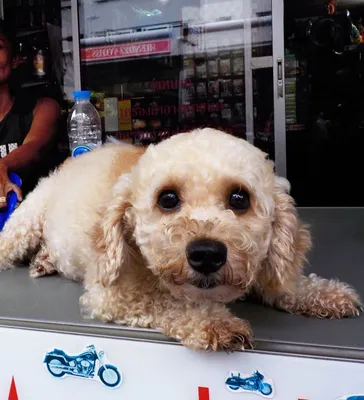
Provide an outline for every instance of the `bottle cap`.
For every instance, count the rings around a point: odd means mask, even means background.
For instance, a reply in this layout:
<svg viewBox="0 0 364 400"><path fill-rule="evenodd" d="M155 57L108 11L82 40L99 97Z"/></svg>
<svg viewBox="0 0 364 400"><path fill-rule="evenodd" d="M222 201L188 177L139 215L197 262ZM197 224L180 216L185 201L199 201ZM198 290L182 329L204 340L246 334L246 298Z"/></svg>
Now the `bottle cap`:
<svg viewBox="0 0 364 400"><path fill-rule="evenodd" d="M84 90L82 91L74 91L73 94L74 100L78 100L83 99L85 100L90 99L91 95L91 92L88 90Z"/></svg>

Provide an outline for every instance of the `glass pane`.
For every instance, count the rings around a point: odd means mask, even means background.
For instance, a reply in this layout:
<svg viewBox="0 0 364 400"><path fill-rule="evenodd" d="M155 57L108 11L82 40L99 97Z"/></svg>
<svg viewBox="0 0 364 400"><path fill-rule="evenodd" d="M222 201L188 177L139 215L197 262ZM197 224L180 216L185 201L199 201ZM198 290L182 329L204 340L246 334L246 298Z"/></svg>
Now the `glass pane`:
<svg viewBox="0 0 364 400"><path fill-rule="evenodd" d="M286 16L285 21L286 83L287 165L288 177L292 184L292 192L300 206L364 206L364 199L359 182L362 175L362 150L364 142L364 77L363 73L364 27L364 1L345 1L335 2L340 5L333 14L329 14L328 1L302 2L285 1Z"/></svg>
<svg viewBox="0 0 364 400"><path fill-rule="evenodd" d="M264 147L272 140L273 112L272 73L272 40L271 1L195 0L148 0L87 2L79 0L82 87L92 90L95 103L103 116L105 134L136 143L157 142L178 132L206 126L222 129L239 137L247 137Z"/></svg>

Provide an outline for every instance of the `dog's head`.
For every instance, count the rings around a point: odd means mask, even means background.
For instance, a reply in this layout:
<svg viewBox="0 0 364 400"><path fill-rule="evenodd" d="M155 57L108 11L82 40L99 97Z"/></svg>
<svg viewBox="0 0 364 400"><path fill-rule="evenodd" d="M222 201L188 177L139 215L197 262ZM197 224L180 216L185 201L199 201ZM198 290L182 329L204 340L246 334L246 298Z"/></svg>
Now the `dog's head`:
<svg viewBox="0 0 364 400"><path fill-rule="evenodd" d="M275 176L272 162L267 159L265 154L247 142L216 130L206 128L175 136L155 146L150 146L129 175L123 176L115 187L115 199L106 212L102 228L107 265L101 268L101 280L106 284L113 284L128 261L127 253L131 246L136 246L145 260L147 266L163 286L168 288L174 296L190 298L196 300L205 298L225 302L238 298L253 287L265 290L283 290L297 276L310 243L309 232L300 224L292 199L288 194L289 185L286 180Z"/></svg>

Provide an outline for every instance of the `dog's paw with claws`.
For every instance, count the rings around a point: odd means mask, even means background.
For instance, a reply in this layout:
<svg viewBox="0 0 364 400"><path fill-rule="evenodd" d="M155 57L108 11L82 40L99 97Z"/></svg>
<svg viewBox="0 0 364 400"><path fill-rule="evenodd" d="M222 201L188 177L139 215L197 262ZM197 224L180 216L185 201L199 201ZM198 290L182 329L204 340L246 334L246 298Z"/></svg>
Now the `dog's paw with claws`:
<svg viewBox="0 0 364 400"><path fill-rule="evenodd" d="M298 297L298 308L297 312L308 316L312 316L320 318L341 318L358 316L363 310L362 304L358 294L351 286L337 280L329 280L321 278L314 274L310 274L307 280L305 293Z"/></svg>
<svg viewBox="0 0 364 400"><path fill-rule="evenodd" d="M232 317L228 319L217 319L202 321L198 329L197 329L183 341L183 344L190 348L195 350L214 351L229 351L249 349L253 348L252 341L252 331L248 322L235 317Z"/></svg>
<svg viewBox="0 0 364 400"><path fill-rule="evenodd" d="M362 311L363 311L363 307L359 296L356 291L346 284L336 282L332 290L328 295L321 299L321 303L317 304L314 308L314 315L316 314L317 317L326 318L335 318L354 317L359 316Z"/></svg>

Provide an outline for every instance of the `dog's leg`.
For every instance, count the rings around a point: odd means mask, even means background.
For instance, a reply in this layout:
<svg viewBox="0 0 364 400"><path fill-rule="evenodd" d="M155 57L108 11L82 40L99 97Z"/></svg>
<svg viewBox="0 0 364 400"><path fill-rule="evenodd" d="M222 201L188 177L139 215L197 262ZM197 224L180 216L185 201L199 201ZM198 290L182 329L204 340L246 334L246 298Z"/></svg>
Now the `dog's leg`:
<svg viewBox="0 0 364 400"><path fill-rule="evenodd" d="M160 331L166 335L176 339L189 348L195 350L219 351L220 350L239 350L252 348L252 332L249 323L236 317L227 309L225 305L217 303L200 303L190 304L170 298L164 303L157 304L160 313L155 313L151 327ZM169 308L162 312L163 304L169 304Z"/></svg>
<svg viewBox="0 0 364 400"><path fill-rule="evenodd" d="M291 313L317 317L322 318L339 318L358 315L362 309L360 298L353 288L343 282L321 278L314 274L311 274L307 277L302 275L293 289L285 294L281 295L277 295L270 293L265 293L263 296L265 302L271 305Z"/></svg>
<svg viewBox="0 0 364 400"><path fill-rule="evenodd" d="M29 273L30 277L35 278L56 273L56 269L54 265L54 260L53 262L51 255L44 244L41 248L36 255L32 260L29 267Z"/></svg>
<svg viewBox="0 0 364 400"><path fill-rule="evenodd" d="M190 349L215 351L222 350L240 350L252 347L252 332L248 322L235 317L222 303L194 303L175 299L170 294L157 291L147 293L134 287L134 291L123 290L119 287L112 287L106 288L95 284L87 287L87 291L80 299L81 308L85 316L107 322L114 322L127 325L157 329L167 336L176 339Z"/></svg>
<svg viewBox="0 0 364 400"><path fill-rule="evenodd" d="M51 181L47 178L42 180L34 190L14 212L5 225L3 230L0 234L0 270L13 267L15 262L22 261L33 253L36 252L40 245L42 237L44 216L46 205L51 188Z"/></svg>

